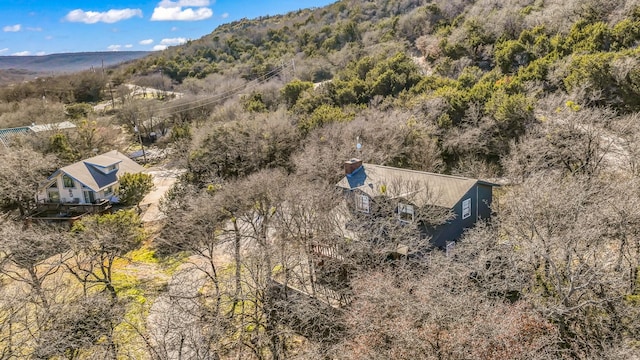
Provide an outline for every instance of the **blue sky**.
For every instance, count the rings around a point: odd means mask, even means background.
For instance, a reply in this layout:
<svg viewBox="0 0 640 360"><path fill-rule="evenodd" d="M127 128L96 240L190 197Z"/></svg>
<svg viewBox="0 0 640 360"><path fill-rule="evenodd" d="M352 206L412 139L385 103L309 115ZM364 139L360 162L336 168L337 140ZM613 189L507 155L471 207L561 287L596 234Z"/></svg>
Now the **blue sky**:
<svg viewBox="0 0 640 360"><path fill-rule="evenodd" d="M177 45L191 39L197 39L213 31L217 26L237 19L280 14L304 8L325 6L337 0L266 0L260 1L236 0L106 0L101 2L69 0L0 0L0 55L41 55L57 53L93 51L141 51L161 50L168 46Z"/></svg>

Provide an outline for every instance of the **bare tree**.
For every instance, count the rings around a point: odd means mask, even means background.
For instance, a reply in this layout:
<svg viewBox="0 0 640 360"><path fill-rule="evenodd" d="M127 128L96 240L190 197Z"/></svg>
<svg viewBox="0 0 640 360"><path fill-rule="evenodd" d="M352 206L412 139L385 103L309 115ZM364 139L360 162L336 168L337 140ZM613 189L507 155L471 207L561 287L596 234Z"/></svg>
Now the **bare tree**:
<svg viewBox="0 0 640 360"><path fill-rule="evenodd" d="M598 179L583 176L562 178L558 176L547 175L531 178L510 193L501 207L501 231L518 250L518 259L513 265L530 276L521 296L542 314L557 325L563 344L575 357L603 357L613 344L622 344L637 332L636 309L624 298L637 290L637 260L638 244L632 240L637 229L634 219L637 206L624 204L627 200L621 188ZM512 286L502 291L511 291Z"/></svg>
<svg viewBox="0 0 640 360"><path fill-rule="evenodd" d="M0 206L5 209L19 209L21 215L25 215L34 205L37 188L39 183L47 178L56 168L57 159L52 155L43 155L33 150L27 146L22 146L15 148L0 148Z"/></svg>
<svg viewBox="0 0 640 360"><path fill-rule="evenodd" d="M535 359L560 358L562 354L549 351L548 346L554 344L556 333L551 323L530 310L526 304L513 305L498 299L489 298L474 290L473 284L467 273L456 263L442 254L433 254L427 271L399 266L361 274L354 282L354 292L357 296L346 316L348 332L343 342L336 347L334 357L348 359L401 359L412 358L435 359Z"/></svg>
<svg viewBox="0 0 640 360"><path fill-rule="evenodd" d="M2 296L0 302L0 315L3 319L3 325L0 330L0 343L5 349L5 354L18 356L28 354L30 349L42 342L41 333L49 328L52 314L52 308L61 302L58 278L65 251L64 234L58 231L33 226L25 228L20 224L7 221L2 224L0 231L0 238L4 240L0 244L0 278L3 284L0 290Z"/></svg>
<svg viewBox="0 0 640 360"><path fill-rule="evenodd" d="M435 136L435 129L425 122L421 115L399 110L390 110L370 109L358 115L353 121L346 123L331 123L310 133L304 143L304 149L293 156L296 167L296 173L312 181L323 181L332 185L343 175L336 165L350 158L357 157L370 163L437 172L443 168L443 163Z"/></svg>
<svg viewBox="0 0 640 360"><path fill-rule="evenodd" d="M236 184L237 194L242 194L237 200L244 205L244 210L238 218L245 227L244 236L250 245L243 264L248 273L245 283L246 289L246 303L251 305L254 310L249 313L245 312L244 318L250 326L263 330L252 335L257 337L253 339L249 337L244 342L254 353L259 358L263 358L266 349L272 359L280 359L283 354L285 340L274 314L268 291L271 286L274 269L277 263L277 255L272 233L278 208L284 204L283 189L288 180L284 174L278 171L264 171L250 176Z"/></svg>
<svg viewBox="0 0 640 360"><path fill-rule="evenodd" d="M49 321L49 326L39 336L39 342L33 354L34 358L45 359L60 357L71 360L81 358L90 354L93 359L117 358L117 350L112 338L114 328L120 321L123 315L123 308L112 303L110 299L103 295L98 294L85 297L81 297L67 304L56 306Z"/></svg>
<svg viewBox="0 0 640 360"><path fill-rule="evenodd" d="M5 276L14 281L28 285L34 295L34 299L43 309L48 309L50 305L44 284L45 280L56 273L60 269L63 258L61 254L65 252L64 234L50 229L42 229L35 227L20 229L19 225L9 222L4 222L0 235L5 240L1 245L2 259L0 271Z"/></svg>
<svg viewBox="0 0 640 360"><path fill-rule="evenodd" d="M115 261L124 257L130 251L136 248L140 243L144 235L138 215L131 211L120 211L110 214L89 216L74 225L75 234L71 239L71 251L72 255L64 264L67 271L77 279L83 286L85 294L94 286L104 286L104 290L108 292L114 302L117 300L117 294L113 280Z"/></svg>
<svg viewBox="0 0 640 360"><path fill-rule="evenodd" d="M228 339L232 338L237 329L229 323L236 313L235 307L239 300L238 278L235 282L235 290L230 284L228 272L222 272L227 268L229 261L224 254L228 240L227 232L233 232L228 227L228 213L222 197L213 189L187 194L187 201L181 206L169 206L164 211L170 211L170 216L160 236L156 241L156 246L165 251L184 251L190 255L178 274L174 275L169 290L169 298L164 300L172 305L162 305L166 314L157 314L150 325L167 329L164 333L155 331L152 337L157 352L164 354L162 358L171 358L171 354L181 353L196 358L220 357L229 350ZM165 319L175 319L168 323L164 324ZM240 269L235 271L237 277Z"/></svg>
<svg viewBox="0 0 640 360"><path fill-rule="evenodd" d="M617 143L617 138L607 134L606 126L612 117L612 113L608 111L587 109L576 111L569 109L565 109L561 116L557 114L552 115L541 125L532 129L519 143L515 145L511 154L504 162L505 171L513 178L518 181L538 172L547 170L555 170L570 174L584 174L590 176L596 176L609 165L615 165L622 162L612 151Z"/></svg>

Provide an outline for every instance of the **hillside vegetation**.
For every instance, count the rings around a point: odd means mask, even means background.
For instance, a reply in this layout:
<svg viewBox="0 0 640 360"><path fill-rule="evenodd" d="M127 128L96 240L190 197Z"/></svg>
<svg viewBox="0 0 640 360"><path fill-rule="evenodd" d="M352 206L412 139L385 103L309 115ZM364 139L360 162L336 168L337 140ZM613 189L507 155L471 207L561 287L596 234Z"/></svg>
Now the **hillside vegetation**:
<svg viewBox="0 0 640 360"><path fill-rule="evenodd" d="M640 351L640 205L636 196L640 191L640 1L444 0L342 0L326 7L224 24L206 36L106 71L51 77L0 89L0 127L69 120L78 123L77 132L18 138L0 152L0 202L4 211L0 257L0 349L0 358L171 358L503 359L628 359ZM449 255L434 249L427 261L388 257L390 247L416 242L416 234L389 215L345 231L346 212L334 185L343 175L342 162L354 156L371 163L492 180L505 185L494 191L493 219L467 232ZM22 228L10 218L30 206L35 179L49 175L54 167L91 155L95 149L134 148L153 132L160 139L152 146L168 149L164 165L187 169L160 204L167 217L143 231L134 211L88 219L71 229ZM322 281L340 285L336 291L353 302L339 311L273 287L273 279L303 288L313 270L311 248L319 242L344 249L344 262ZM327 289L308 283L306 291L318 295ZM344 240L351 230L363 241Z"/></svg>

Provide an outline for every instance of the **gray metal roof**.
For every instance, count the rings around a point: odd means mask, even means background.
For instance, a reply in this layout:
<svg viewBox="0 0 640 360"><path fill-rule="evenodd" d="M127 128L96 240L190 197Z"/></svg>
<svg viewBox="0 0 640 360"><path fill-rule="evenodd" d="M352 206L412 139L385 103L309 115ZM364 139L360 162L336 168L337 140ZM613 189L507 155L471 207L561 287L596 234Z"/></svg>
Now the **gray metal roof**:
<svg viewBox="0 0 640 360"><path fill-rule="evenodd" d="M384 196L395 198L406 198L417 206L432 205L448 208L452 208L479 180L475 179L425 172L365 163L351 174L344 177L336 186L346 189L358 189L371 197Z"/></svg>
<svg viewBox="0 0 640 360"><path fill-rule="evenodd" d="M56 176L60 171L70 176L92 190L97 192L116 183L119 177L126 173L136 173L143 172L146 170L134 161L130 159L125 155L115 150L80 161L62 168L48 178L50 179ZM114 171L106 174L101 171L95 165L103 167L118 164L118 172Z"/></svg>

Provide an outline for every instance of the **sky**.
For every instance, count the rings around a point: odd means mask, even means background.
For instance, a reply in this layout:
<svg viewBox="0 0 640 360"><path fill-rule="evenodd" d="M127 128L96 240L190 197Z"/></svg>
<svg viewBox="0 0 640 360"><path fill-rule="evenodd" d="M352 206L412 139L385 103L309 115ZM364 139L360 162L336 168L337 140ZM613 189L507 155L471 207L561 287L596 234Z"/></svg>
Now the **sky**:
<svg viewBox="0 0 640 360"><path fill-rule="evenodd" d="M251 19L261 16L283 14L291 11L312 7L321 7L335 2L337 0L264 0L260 1L242 0L113 0L91 1L65 0L0 0L0 56L13 55L44 55L58 53L108 51L156 51L191 40L197 39L212 32L219 25L243 18Z"/></svg>

